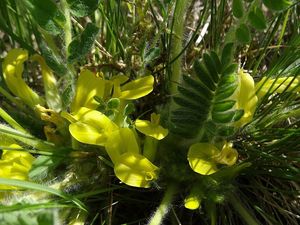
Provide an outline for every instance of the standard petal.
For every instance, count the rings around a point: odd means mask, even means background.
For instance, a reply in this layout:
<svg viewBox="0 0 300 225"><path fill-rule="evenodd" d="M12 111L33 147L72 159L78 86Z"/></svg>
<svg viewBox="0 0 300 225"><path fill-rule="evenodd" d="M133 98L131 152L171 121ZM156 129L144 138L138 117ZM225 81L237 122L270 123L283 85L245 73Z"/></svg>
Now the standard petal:
<svg viewBox="0 0 300 225"><path fill-rule="evenodd" d="M69 125L69 130L72 136L77 140L83 143L104 146L107 140L109 134L113 131L119 129L118 126L105 115L99 111L93 110L83 107L82 107L74 117L78 121Z"/></svg>
<svg viewBox="0 0 300 225"><path fill-rule="evenodd" d="M119 127L111 120L104 114L96 110L92 110L82 107L79 112L80 112L80 115L77 114L75 117L80 121L83 123L90 125L94 127L101 132L108 132L119 129Z"/></svg>
<svg viewBox="0 0 300 225"><path fill-rule="evenodd" d="M167 136L168 134L168 130L159 125L154 124L149 121L145 120L139 120L139 119L135 121L135 126L138 131L148 136L150 136L158 140L160 140Z"/></svg>
<svg viewBox="0 0 300 225"><path fill-rule="evenodd" d="M197 143L192 145L189 149L188 154L188 159L190 167L196 172L203 175L209 175L214 173L218 170L217 169L215 162L213 161L213 157L219 153L219 151L214 145L207 143Z"/></svg>
<svg viewBox="0 0 300 225"><path fill-rule="evenodd" d="M153 182L158 176L158 167L151 163L148 159L141 155L137 154L130 153L126 153L122 155L121 155L118 162L115 165L114 170L116 175L121 181L130 186L138 187L142 187L146 188L150 187L152 181Z"/></svg>
<svg viewBox="0 0 300 225"><path fill-rule="evenodd" d="M119 160L120 155L121 155L128 152L134 154L139 154L139 147L137 143L135 135L131 129L129 128L120 128L120 129L110 133L108 137L108 139L105 145L106 150L111 159L114 164Z"/></svg>
<svg viewBox="0 0 300 225"><path fill-rule="evenodd" d="M79 121L79 122L74 123L70 124L69 129L69 130L71 134L77 141L88 144L98 145L102 146L106 143L107 137L103 132L101 129L100 131L94 127L90 125L83 123Z"/></svg>
<svg viewBox="0 0 300 225"><path fill-rule="evenodd" d="M126 84L121 87L121 94L118 98L131 100L133 99L137 99L147 95L153 90L154 79L155 78L151 75L145 77L137 79Z"/></svg>
<svg viewBox="0 0 300 225"><path fill-rule="evenodd" d="M35 54L35 55L31 57L31 59L36 61L40 64L41 68L44 86L45 94L46 101L49 108L55 110L56 112L60 112L62 108L62 102L57 86L57 81L53 73L46 63L44 59L44 58L39 55Z"/></svg>
<svg viewBox="0 0 300 225"><path fill-rule="evenodd" d="M20 98L23 102L29 106L34 109L35 106L39 104L43 106L44 102L43 99L28 86L22 78L22 74L24 69L23 63L28 59L28 53L26 50L20 49L11 49L13 50L9 51L3 62L2 66L3 70L3 74L5 82L10 91L16 96Z"/></svg>
<svg viewBox="0 0 300 225"><path fill-rule="evenodd" d="M244 114L240 120L236 122L237 127L238 126L242 126L247 123L251 121L257 105L258 99L256 95L256 91L254 81L251 75L247 73L245 73L241 70L239 73L239 88L236 101L237 101L237 107L238 109L242 109L244 110Z"/></svg>
<svg viewBox="0 0 300 225"><path fill-rule="evenodd" d="M104 97L105 86L105 82L101 77L97 77L94 73L90 71L85 69L86 70L81 71L80 75L78 79L76 87L76 92L73 101L71 105L71 112L75 112L75 113L82 107L86 107L92 109L96 109L99 104L94 98L96 96L102 98Z"/></svg>

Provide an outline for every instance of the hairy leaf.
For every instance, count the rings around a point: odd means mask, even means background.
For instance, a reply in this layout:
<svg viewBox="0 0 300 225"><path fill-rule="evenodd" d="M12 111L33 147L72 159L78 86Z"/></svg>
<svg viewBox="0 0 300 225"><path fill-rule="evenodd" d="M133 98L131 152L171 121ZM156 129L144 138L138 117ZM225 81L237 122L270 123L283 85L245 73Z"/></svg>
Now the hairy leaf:
<svg viewBox="0 0 300 225"><path fill-rule="evenodd" d="M82 17L86 16L90 14L96 10L99 4L100 0L67 0L67 2L69 5L72 14L78 17Z"/></svg>
<svg viewBox="0 0 300 225"><path fill-rule="evenodd" d="M42 0L44 1L36 0L26 0L24 1L23 1L26 8L30 11L31 15L38 25L48 32L54 35L56 35L62 32L65 21L65 18L63 14L58 8L56 4L51 0Z"/></svg>
<svg viewBox="0 0 300 225"><path fill-rule="evenodd" d="M86 56L89 52L93 45L99 31L99 28L94 25L95 24L89 23L88 23L84 31L77 37L72 41L68 47L69 56L68 57L68 62L73 63L77 61Z"/></svg>

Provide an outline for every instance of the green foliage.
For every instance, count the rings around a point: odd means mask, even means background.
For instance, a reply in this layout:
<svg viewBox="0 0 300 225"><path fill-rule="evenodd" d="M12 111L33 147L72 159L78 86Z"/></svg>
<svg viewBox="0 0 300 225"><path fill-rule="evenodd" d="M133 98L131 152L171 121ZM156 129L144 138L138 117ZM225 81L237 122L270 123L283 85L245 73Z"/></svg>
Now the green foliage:
<svg viewBox="0 0 300 225"><path fill-rule="evenodd" d="M156 78L152 94L133 102L124 104L118 99L95 99L101 102L98 110L107 114L114 113L126 117L125 124L133 128L135 118L148 118L153 111L161 113L161 123L171 131L165 142L158 144L159 154L154 162L161 170L159 179L153 183L153 188L149 190L137 190L121 184L113 175L112 165L102 146L86 145L70 139L68 131L61 146L56 146L43 130L46 126L54 129L53 137L61 136L53 122L45 120L35 111L29 109L7 89L3 81L3 73L0 69L0 106L27 131L10 128L6 119L1 117L0 132L0 141L7 137L13 138L17 143L36 157L28 178L38 183L9 180L3 183L19 186L23 190L13 190L1 201L0 214L0 224L53 224L55 213L64 219L61 223L70 224L73 217L87 224L145 224L161 200L162 194L173 181L178 185L179 192L174 204L181 207L172 207L164 223L185 224L267 224L298 224L299 204L299 153L300 123L299 84L292 90L299 77L299 2L290 0L275 0L189 1L185 6L188 14L181 13L182 35L174 30L178 17L175 5L182 4L180 0L131 1L99 0L39 0L1 0L0 5L0 44L1 60L11 48L21 47L42 55L58 80L58 88L64 103L64 111L68 112L73 98L78 71L87 68L108 80L122 74L134 79L150 73ZM239 153L238 164L228 167L220 167L218 172L210 176L202 176L193 172L187 163L186 152L190 145L198 141L230 142ZM233 125L244 113L236 108L236 103L231 94L237 91L237 67L244 69L258 82L266 77L274 80L274 85L280 78L288 78L289 82L281 84L287 88L269 89L260 99L252 121L239 129ZM29 62L25 64L23 76L26 83L40 95L44 95L39 67ZM189 194L194 183L203 197L201 210L190 212L182 207L183 198ZM89 207L89 215L81 217L78 208L83 208L82 201ZM172 67L175 61L180 69L179 77L173 79ZM174 99L174 110L170 116L168 109L170 99ZM175 41L181 50L171 55ZM146 142L143 138L139 144L142 153ZM175 93L169 90L170 83L175 85ZM33 197L36 201L21 201ZM68 208L77 208L70 213ZM183 139L173 133L183 135Z"/></svg>
<svg viewBox="0 0 300 225"><path fill-rule="evenodd" d="M28 175L31 180L43 180L48 176L49 176L51 171L60 164L62 163L63 159L62 157L52 156L46 156L40 155L42 156L38 156L36 160L34 162L30 171Z"/></svg>
<svg viewBox="0 0 300 225"><path fill-rule="evenodd" d="M244 11L243 4L242 0L233 0L232 5L233 14L236 18L240 18L243 17Z"/></svg>
<svg viewBox="0 0 300 225"><path fill-rule="evenodd" d="M85 30L78 36L74 38L68 47L68 51L69 55L68 58L68 62L73 63L80 60L81 59L87 55L91 49L93 45L98 33L99 33L99 28L93 24L89 22L86 26Z"/></svg>
<svg viewBox="0 0 300 225"><path fill-rule="evenodd" d="M65 23L65 18L63 14L52 0L38 1L40 0L25 0L24 2L26 7L29 11L35 22L42 28L48 32L54 35L56 35L62 32L64 23Z"/></svg>
<svg viewBox="0 0 300 225"><path fill-rule="evenodd" d="M250 31L247 25L245 24L241 24L236 30L236 37L238 41L244 44L250 43L251 39L251 36Z"/></svg>
<svg viewBox="0 0 300 225"><path fill-rule="evenodd" d="M86 16L90 14L96 10L99 4L100 0L67 0L67 4L68 3L72 13L73 14L78 17L82 17Z"/></svg>
<svg viewBox="0 0 300 225"><path fill-rule="evenodd" d="M68 201L70 201L79 208L85 211L87 210L85 205L79 200L59 190L39 184L31 182L12 179L0 178L0 184L9 185L16 186L14 187L19 187L27 189L35 190L39 191L44 192L55 195L64 199Z"/></svg>
<svg viewBox="0 0 300 225"><path fill-rule="evenodd" d="M292 1L288 0L275 0L277 1L271 0L262 0L264 4L265 5L270 9L275 11L279 11L284 10L292 4Z"/></svg>
<svg viewBox="0 0 300 225"><path fill-rule="evenodd" d="M65 74L66 74L67 70L66 66L63 60L59 55L54 53L46 44L44 41L41 41L40 44L40 49L41 53L45 60L47 64L56 74L61 76Z"/></svg>
<svg viewBox="0 0 300 225"><path fill-rule="evenodd" d="M256 7L255 7L249 12L248 19L249 23L255 28L259 30L262 30L266 28L267 27L266 22L266 20L262 10L260 8Z"/></svg>
<svg viewBox="0 0 300 225"><path fill-rule="evenodd" d="M208 54L204 53L201 61L196 60L194 64L194 69L195 79L188 75L183 75L184 85L177 88L180 94L180 96L172 98L180 107L173 111L171 120L174 124L173 132L191 138L196 138L196 140L201 141L204 137L204 140L210 140L212 135L220 136L224 135L224 130L232 131L233 129L232 124L243 116L243 110L234 110L235 100L229 98L235 91L238 85L237 80L237 76L235 72L237 69L237 65L230 63L231 54L233 45L229 44L224 49L222 56L222 63L221 61L216 53L212 51ZM225 136L233 134L232 133L226 134Z"/></svg>

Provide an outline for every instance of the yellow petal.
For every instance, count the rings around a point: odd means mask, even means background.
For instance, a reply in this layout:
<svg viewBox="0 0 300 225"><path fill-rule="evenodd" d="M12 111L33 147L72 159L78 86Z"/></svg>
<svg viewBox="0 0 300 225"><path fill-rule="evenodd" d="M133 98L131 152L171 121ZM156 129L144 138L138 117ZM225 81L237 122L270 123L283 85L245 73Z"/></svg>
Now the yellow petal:
<svg viewBox="0 0 300 225"><path fill-rule="evenodd" d="M232 143L225 143L219 155L217 155L214 159L216 162L230 166L234 165L236 162L238 158L238 151L237 153L236 149L232 148Z"/></svg>
<svg viewBox="0 0 300 225"><path fill-rule="evenodd" d="M160 140L167 136L168 134L168 130L159 125L154 124L149 121L145 120L139 120L139 119L135 121L135 126L138 131L148 136L150 136L158 140Z"/></svg>
<svg viewBox="0 0 300 225"><path fill-rule="evenodd" d="M114 169L114 171L116 175L121 181L130 186L137 187L142 187L146 188L150 187L151 183L152 182L157 179L158 173L158 167L151 163L148 159L143 156L138 154L128 153L124 153L124 154L120 156L119 161L115 164Z"/></svg>
<svg viewBox="0 0 300 225"><path fill-rule="evenodd" d="M88 144L98 145L103 146L105 143L107 139L106 133L105 135L102 130L98 130L94 127L90 125L85 124L79 121L79 122L74 123L70 124L69 129L69 130L71 134L77 141Z"/></svg>
<svg viewBox="0 0 300 225"><path fill-rule="evenodd" d="M192 210L195 210L199 208L201 203L201 199L197 198L199 197L193 196L189 196L184 200L184 204L185 208Z"/></svg>
<svg viewBox="0 0 300 225"><path fill-rule="evenodd" d="M39 55L35 54L35 55L31 57L31 59L36 61L40 64L42 73L44 87L46 100L47 104L49 108L54 110L57 112L61 111L62 107L62 100L61 100L59 92L57 88L57 81L54 75L51 70L46 63L44 59Z"/></svg>
<svg viewBox="0 0 300 225"><path fill-rule="evenodd" d="M239 72L239 85L238 92L236 96L236 104L238 109L242 109L244 110L244 114L240 120L236 122L236 126L242 126L250 122L252 119L257 105L258 99L256 95L255 85L252 76L247 73L244 73L241 69Z"/></svg>
<svg viewBox="0 0 300 225"><path fill-rule="evenodd" d="M139 154L139 148L135 135L131 129L129 128L120 128L120 129L113 132L111 132L105 145L106 150L111 159L114 164L119 160L120 155L121 155L127 152L134 154Z"/></svg>
<svg viewBox="0 0 300 225"><path fill-rule="evenodd" d="M96 96L102 98L103 98L104 94L105 86L105 81L101 78L96 76L95 74L88 70L83 70L81 72L77 82L76 88L76 92L72 103L71 106L71 112L75 112L75 113L82 107L86 107L92 109L96 109L99 104L94 98Z"/></svg>
<svg viewBox="0 0 300 225"><path fill-rule="evenodd" d="M300 81L300 77L295 78L295 79L292 77L282 77L275 79L268 79L268 77L263 77L256 85L257 94L260 99L266 95L268 93L273 93L274 91L277 93L282 93L285 89L288 91L292 91L296 92L300 91L300 85L299 87Z"/></svg>
<svg viewBox="0 0 300 225"><path fill-rule="evenodd" d="M125 75L115 75L117 76L113 76L110 80L110 81L115 82L119 83L117 84L122 84L126 82L126 80L127 82L129 78Z"/></svg>
<svg viewBox="0 0 300 225"><path fill-rule="evenodd" d="M83 143L89 144L93 144L103 146L106 142L109 134L113 131L118 129L118 126L106 116L102 113L98 111L89 109L83 107L81 110L83 113L78 116L78 122L70 124L69 129L72 136L77 140Z"/></svg>
<svg viewBox="0 0 300 225"><path fill-rule="evenodd" d="M121 95L119 96L118 97L122 99L126 99L131 100L140 98L149 94L153 89L154 79L155 78L151 75L145 77L137 79L126 84L121 87Z"/></svg>
<svg viewBox="0 0 300 225"><path fill-rule="evenodd" d="M0 162L0 177L5 178L15 179L22 180L27 180L28 178L28 173L30 169L35 158L29 153L24 151L7 150L3 150L2 156ZM0 189L16 189L15 187L6 185L0 185ZM17 149L21 149L20 145L15 144L11 144L8 148Z"/></svg>
<svg viewBox="0 0 300 225"><path fill-rule="evenodd" d="M188 154L188 159L190 167L196 172L203 175L209 175L214 173L218 170L217 169L216 165L213 159L214 156L219 154L219 150L213 145L208 143L197 143L192 145L189 149Z"/></svg>
<svg viewBox="0 0 300 225"><path fill-rule="evenodd" d="M28 53L26 50L20 49L13 49L8 52L8 53L3 62L2 66L3 72L3 76L6 84L10 91L16 96L20 98L23 102L29 106L34 109L35 105L39 105L37 104L43 105L44 103L43 99L28 86L22 78L23 69L24 69L23 63L28 59Z"/></svg>

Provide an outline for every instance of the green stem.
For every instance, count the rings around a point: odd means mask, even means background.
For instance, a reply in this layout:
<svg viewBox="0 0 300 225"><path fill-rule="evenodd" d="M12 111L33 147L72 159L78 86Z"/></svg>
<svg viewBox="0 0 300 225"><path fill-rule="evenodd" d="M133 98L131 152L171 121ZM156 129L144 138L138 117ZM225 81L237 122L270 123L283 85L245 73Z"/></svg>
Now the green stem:
<svg viewBox="0 0 300 225"><path fill-rule="evenodd" d="M65 50L66 52L66 56L68 56L68 47L72 40L72 29L71 18L69 8L66 0L61 0L61 4L62 10L64 14L66 21L64 25L64 35L65 45L66 49Z"/></svg>
<svg viewBox="0 0 300 225"><path fill-rule="evenodd" d="M16 121L5 111L0 107L0 117L1 117L10 125L17 130L22 132L26 133L26 130Z"/></svg>
<svg viewBox="0 0 300 225"><path fill-rule="evenodd" d="M177 186L173 184L170 184L170 185L167 189L160 205L157 209L153 215L150 219L148 223L148 225L158 225L162 224L163 220L168 212L170 208L171 203L175 194L177 190Z"/></svg>
<svg viewBox="0 0 300 225"><path fill-rule="evenodd" d="M178 57L176 61L175 61L171 64L170 89L170 94L173 95L177 93L177 86L181 81L181 66L182 56L177 57L181 52L183 48L183 39L185 23L185 14L189 4L189 0L177 0L176 3L174 14L172 36L170 46L171 50L170 55L170 59L174 59L174 58Z"/></svg>
<svg viewBox="0 0 300 225"><path fill-rule="evenodd" d="M243 205L239 199L235 197L236 196L232 194L229 196L230 202L235 210L236 210L248 225L259 225L255 218L253 218L253 217Z"/></svg>
<svg viewBox="0 0 300 225"><path fill-rule="evenodd" d="M173 16L173 21L171 29L171 35L169 47L170 51L169 55L169 59L173 62L169 61L170 68L169 82L168 89L170 96L175 96L178 92L177 87L182 81L182 69L181 71L182 63L182 59L183 41L185 22L185 15L189 4L188 4L190 0L177 0ZM170 113L176 108L176 104L172 99L166 108L168 116L169 123L171 123L170 118L171 118ZM172 59L177 59L173 61Z"/></svg>

